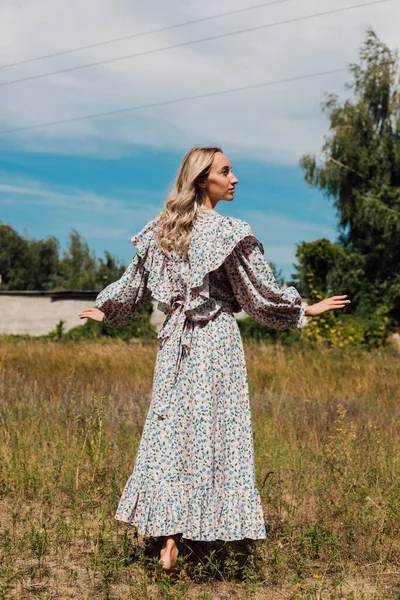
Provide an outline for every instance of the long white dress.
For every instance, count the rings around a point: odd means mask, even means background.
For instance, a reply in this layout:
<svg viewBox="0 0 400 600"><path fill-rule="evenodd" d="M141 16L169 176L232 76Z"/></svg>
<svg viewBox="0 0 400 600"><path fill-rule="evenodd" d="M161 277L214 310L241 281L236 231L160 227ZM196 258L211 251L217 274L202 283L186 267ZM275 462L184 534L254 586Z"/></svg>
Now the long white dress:
<svg viewBox="0 0 400 600"><path fill-rule="evenodd" d="M134 525L141 535L161 536L179 533L186 539L213 540L264 539L266 535L262 506L255 479L253 439L247 373L241 336L234 314L242 309L253 318L266 326L282 329L302 326L305 308L295 287L280 289L265 258L262 244L253 234L248 223L236 218L222 216L214 210L201 208L195 220L188 255L182 258L176 252L168 259L155 245L156 220L151 220L132 240L138 251L123 276L100 292L95 303L105 314L105 323L115 328L132 321L138 308L154 298L167 317L158 336L158 350L150 405L132 472L126 483L115 515L116 519Z"/></svg>

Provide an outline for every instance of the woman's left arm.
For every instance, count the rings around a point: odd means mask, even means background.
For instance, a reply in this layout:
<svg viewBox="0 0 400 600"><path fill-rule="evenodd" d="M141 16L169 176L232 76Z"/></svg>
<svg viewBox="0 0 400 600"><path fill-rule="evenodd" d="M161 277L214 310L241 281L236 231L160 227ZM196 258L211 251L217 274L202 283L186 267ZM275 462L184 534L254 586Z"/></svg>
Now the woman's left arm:
<svg viewBox="0 0 400 600"><path fill-rule="evenodd" d="M226 272L235 296L240 306L246 313L260 324L281 330L289 328L301 327L304 323L305 312L306 308L298 291L295 287L280 288L277 284L273 273L261 250L262 246L252 237L246 237L237 244L233 251L224 262Z"/></svg>
<svg viewBox="0 0 400 600"><path fill-rule="evenodd" d="M318 303L306 307L297 289L292 286L281 288L277 285L273 272L264 256L262 244L253 236L248 236L240 241L224 262L226 272L235 296L243 310L252 318L263 325L281 330L302 327L305 323L305 318L317 316L331 310L345 308L350 302L345 295L328 298Z"/></svg>

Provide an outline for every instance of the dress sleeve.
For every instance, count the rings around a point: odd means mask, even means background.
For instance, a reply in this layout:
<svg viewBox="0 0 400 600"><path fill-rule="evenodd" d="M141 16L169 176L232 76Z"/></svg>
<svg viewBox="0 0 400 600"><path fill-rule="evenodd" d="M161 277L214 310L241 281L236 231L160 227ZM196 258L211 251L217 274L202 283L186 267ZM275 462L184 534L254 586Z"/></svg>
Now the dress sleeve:
<svg viewBox="0 0 400 600"><path fill-rule="evenodd" d="M150 290L147 285L149 273L144 267L140 256L137 253L120 279L110 284L97 295L94 305L104 313L104 324L114 328L118 328L132 321L135 317L138 308L144 305L151 300L152 295Z"/></svg>
<svg viewBox="0 0 400 600"><path fill-rule="evenodd" d="M263 254L262 245L253 236L249 236L239 242L223 263L234 294L240 306L246 313L260 324L281 330L303 326L305 322L305 306L299 293L295 287L279 288L272 271Z"/></svg>

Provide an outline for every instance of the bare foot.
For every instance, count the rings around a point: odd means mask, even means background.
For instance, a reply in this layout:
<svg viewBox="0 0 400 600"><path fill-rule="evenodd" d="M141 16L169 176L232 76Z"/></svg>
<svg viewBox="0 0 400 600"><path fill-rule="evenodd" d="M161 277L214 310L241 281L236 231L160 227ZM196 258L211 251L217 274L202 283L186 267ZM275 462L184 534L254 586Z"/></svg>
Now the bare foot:
<svg viewBox="0 0 400 600"><path fill-rule="evenodd" d="M179 551L177 544L182 534L177 534L172 536L165 536L164 539L163 545L160 552L160 560L162 563L162 567L164 571L169 572L175 568Z"/></svg>

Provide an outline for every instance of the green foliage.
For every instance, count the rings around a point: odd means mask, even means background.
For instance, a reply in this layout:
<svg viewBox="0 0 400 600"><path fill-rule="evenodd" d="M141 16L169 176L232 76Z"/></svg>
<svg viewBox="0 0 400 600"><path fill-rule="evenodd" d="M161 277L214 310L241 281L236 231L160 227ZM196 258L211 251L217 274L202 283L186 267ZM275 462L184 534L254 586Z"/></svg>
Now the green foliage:
<svg viewBox="0 0 400 600"><path fill-rule="evenodd" d="M381 345L386 341L389 331L390 320L387 307L381 304L370 302L370 298L361 298L359 302L357 311L349 307L343 312L336 312L330 311L309 320L308 326L301 331L301 339L312 345L322 344L334 347L347 348L354 348L361 345L369 347L376 347ZM343 249L331 243L332 254L324 253L326 260L321 260L318 251L318 242L323 242L322 248L327 249L327 240L317 240L316 242L299 244L297 254L301 266L299 270L310 304L319 302L332 293L335 287L331 284L332 276L340 273L339 269L344 253ZM337 264L331 263L328 259L333 256L339 257ZM338 295L348 291L339 289ZM320 269L315 266L319 265Z"/></svg>
<svg viewBox="0 0 400 600"><path fill-rule="evenodd" d="M250 340L267 343L276 343L278 341L284 345L289 345L300 342L302 338L302 332L298 329L291 329L280 331L262 325L249 317L238 319L237 323L243 340L247 341Z"/></svg>
<svg viewBox="0 0 400 600"><path fill-rule="evenodd" d="M117 280L123 274L125 267L118 265L117 259L107 252L105 254L105 260L102 259L98 260L94 252L90 250L88 244L76 230L73 230L70 236L70 242L67 251L64 252L61 260L60 258L58 272L53 278L54 290L90 290L101 289L113 281Z"/></svg>
<svg viewBox="0 0 400 600"><path fill-rule="evenodd" d="M295 284L311 302L317 301L313 296L313 288L327 295L333 292L331 287L329 278L330 274L340 260L345 251L338 245L333 243L326 239L322 238L311 242L301 242L297 245L296 256L299 262L296 266Z"/></svg>
<svg viewBox="0 0 400 600"><path fill-rule="evenodd" d="M326 136L322 151L325 161L321 166L315 156L309 154L302 157L300 164L304 171L307 183L324 191L327 197L333 200L339 219L339 242L328 247L327 240L299 244L298 249L298 280L303 281L312 275L314 288L322 293L348 294L352 301L352 311L364 321L362 328L368 343L379 343L386 337L388 328L400 323L400 278L398 274L400 255L400 98L398 55L379 40L374 31L369 29L359 55L358 63L349 65L353 80L346 87L352 91L352 97L341 104L336 96L330 94L322 107L330 118L330 134ZM313 264L313 251L317 255Z"/></svg>
<svg viewBox="0 0 400 600"><path fill-rule="evenodd" d="M59 253L59 241L54 237L38 240L22 237L10 226L0 223L0 236L1 240L0 257L0 273L2 277L2 290L53 290L57 291L72 290L78 291L102 289L122 275L126 267L119 263L118 259L106 251L104 258L97 258L94 252L91 252L86 241L75 229L71 232L69 246L60 258Z"/></svg>
<svg viewBox="0 0 400 600"><path fill-rule="evenodd" d="M44 240L36 240L24 238L8 225L0 223L0 237L1 241L0 252L0 273L2 277L2 290L46 290L52 287L51 279L57 268L59 243L55 237L50 237Z"/></svg>
<svg viewBox="0 0 400 600"><path fill-rule="evenodd" d="M277 338L285 344L301 341L309 343L351 348L361 344L372 347L385 343L390 331L400 324L400 276L398 268L400 261L400 97L398 56L379 40L376 34L369 29L359 55L359 63L350 65L353 81L346 86L352 91L352 97L341 104L335 95L328 95L323 107L330 120L330 134L326 136L322 151L325 161L322 165L310 154L303 156L300 162L307 183L322 190L334 203L337 210L339 234L337 244L324 239L298 243L296 273L292 282L308 300L309 304L318 302L330 295L348 295L352 302L344 311L329 312L311 320L304 330L272 331L246 318L239 325L243 338L274 342Z"/></svg>

